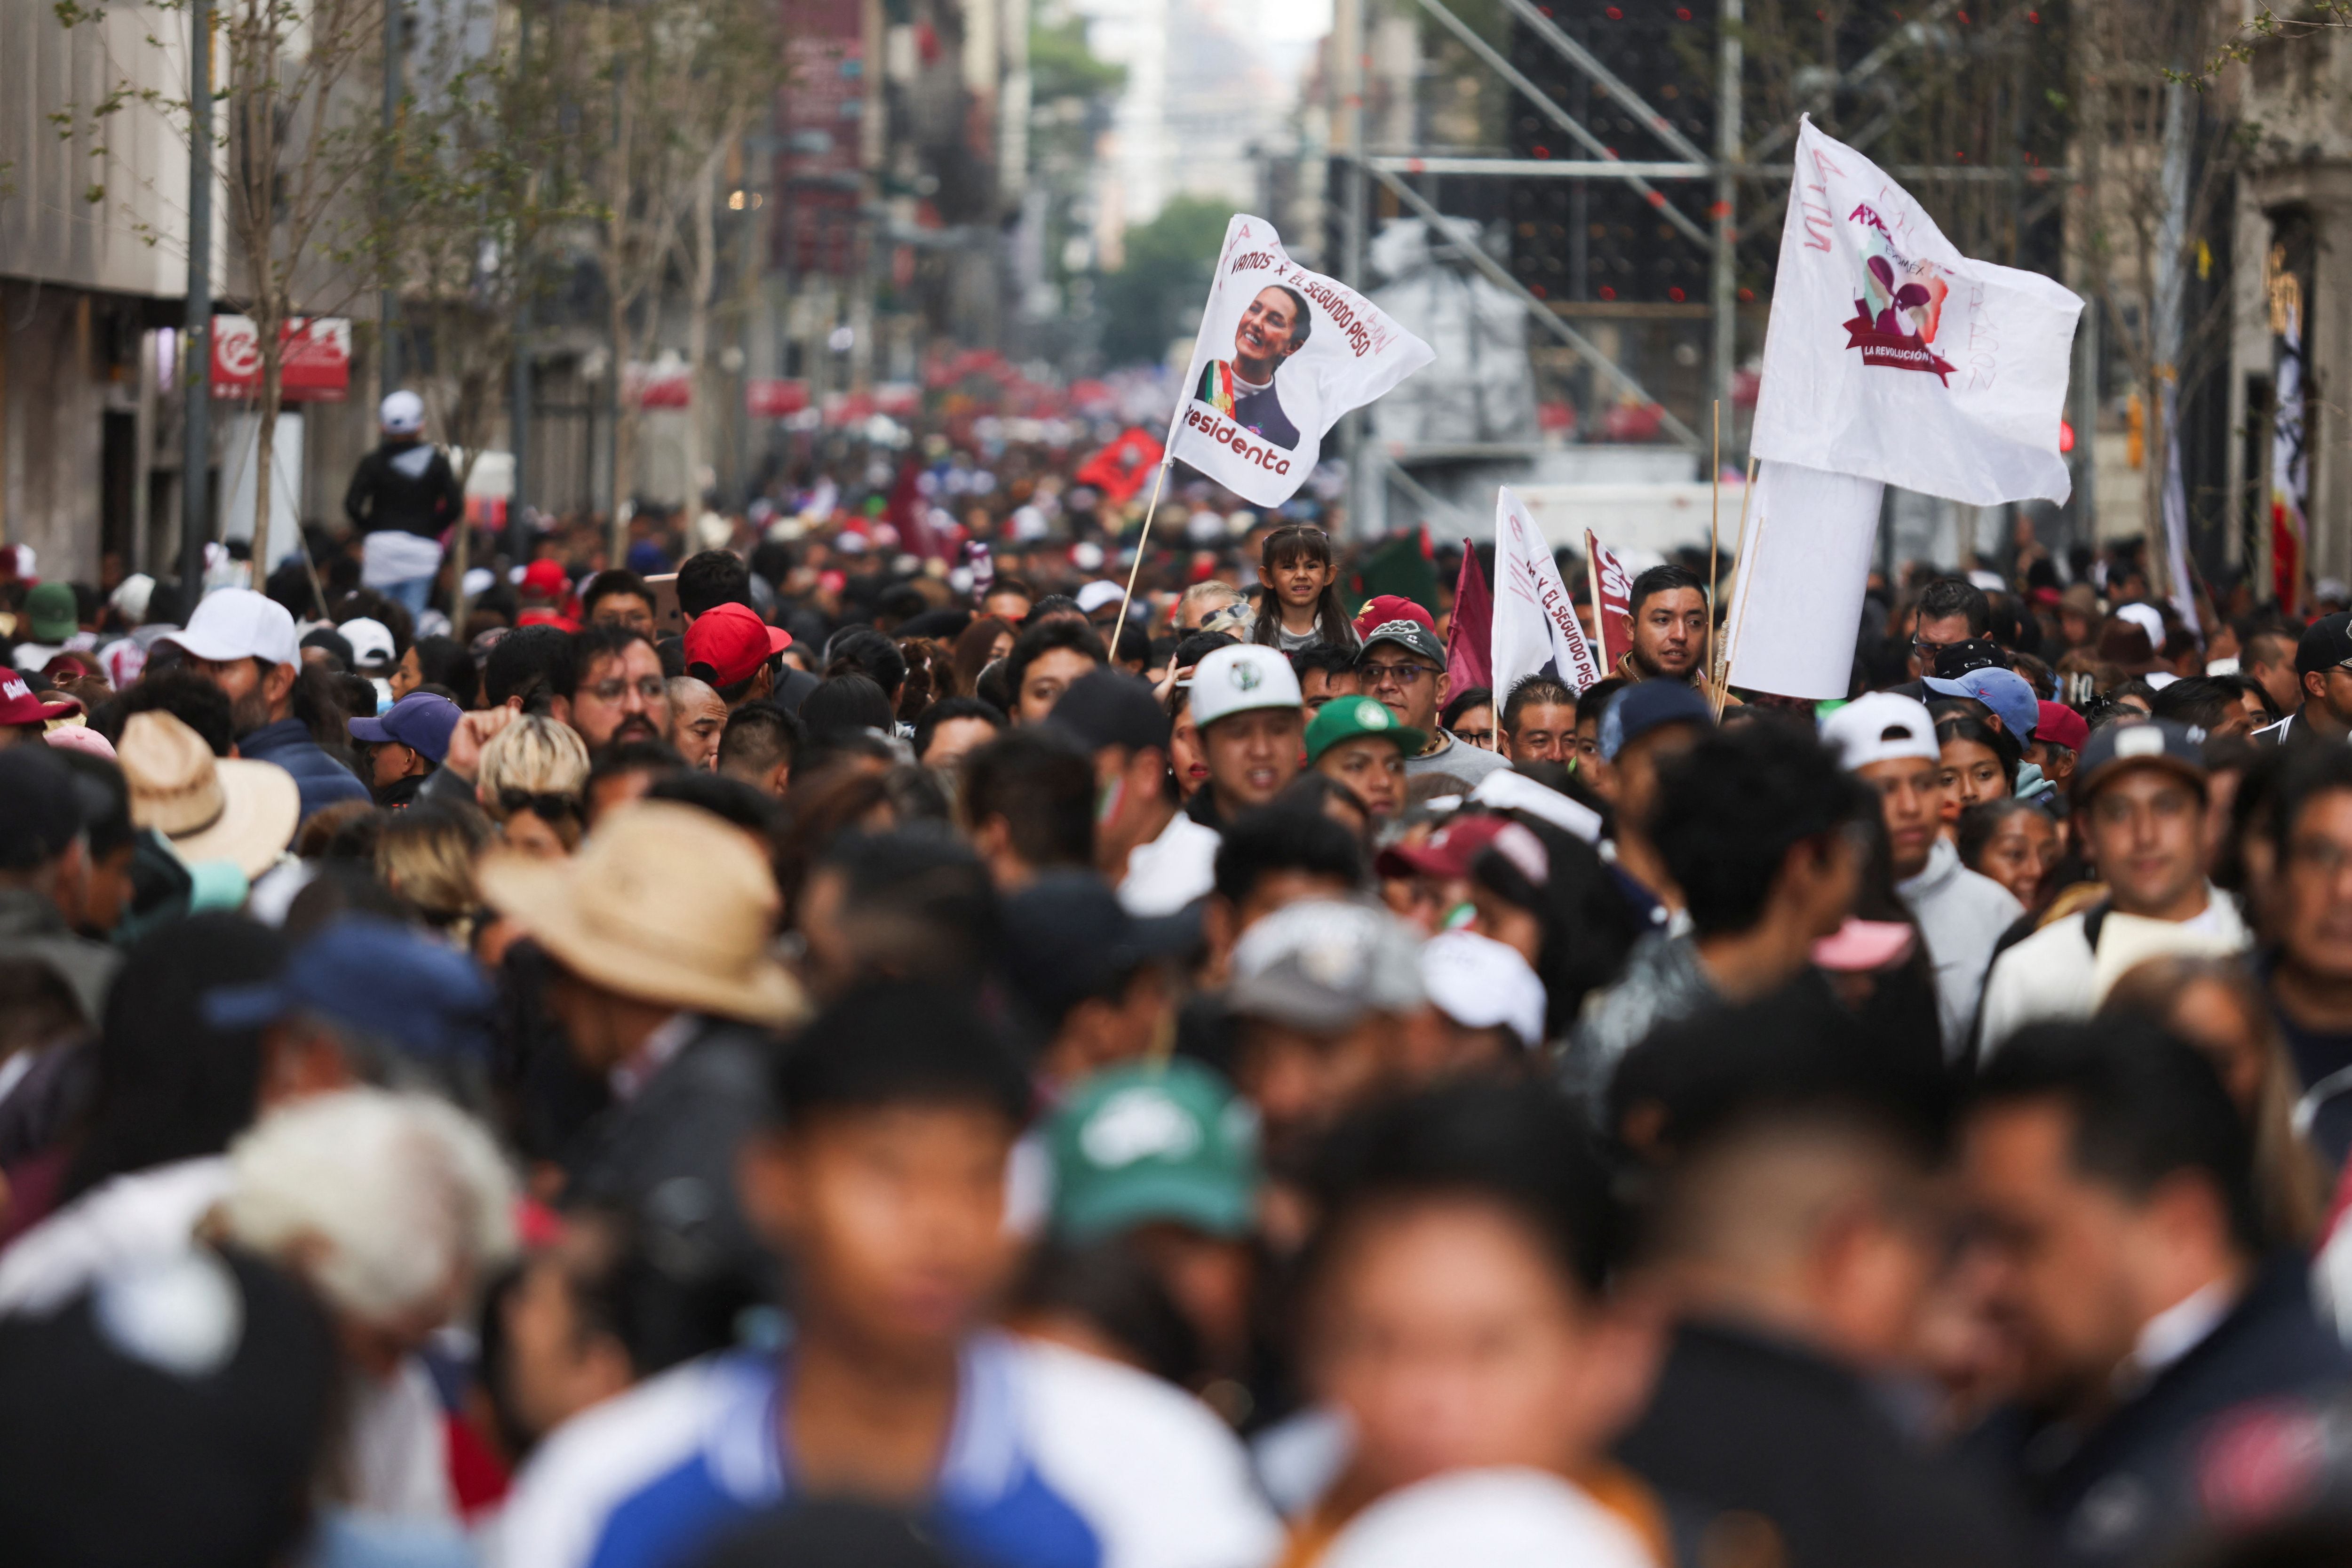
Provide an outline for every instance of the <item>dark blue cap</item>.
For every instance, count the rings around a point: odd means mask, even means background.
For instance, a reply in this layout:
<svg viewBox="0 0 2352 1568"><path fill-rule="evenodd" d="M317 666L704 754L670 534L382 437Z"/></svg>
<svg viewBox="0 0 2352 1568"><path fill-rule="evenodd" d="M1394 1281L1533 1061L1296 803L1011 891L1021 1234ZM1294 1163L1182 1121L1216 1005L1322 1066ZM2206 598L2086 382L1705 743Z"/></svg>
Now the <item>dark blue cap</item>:
<svg viewBox="0 0 2352 1568"><path fill-rule="evenodd" d="M372 744L390 741L410 747L437 765L445 760L451 736L462 717L462 710L449 700L431 693L411 692L379 717L350 719L349 731L354 739Z"/></svg>
<svg viewBox="0 0 2352 1568"><path fill-rule="evenodd" d="M472 959L397 923L373 916L351 915L337 921L294 950L283 973L274 980L216 989L205 994L201 1009L208 1025L220 1029L255 1028L298 1013L314 1014L333 1024L385 1039L421 1058L486 1054L489 1041L488 1015L494 999L493 987Z"/></svg>
<svg viewBox="0 0 2352 1568"><path fill-rule="evenodd" d="M1652 731L1672 723L1695 722L1712 727L1713 720L1708 701L1692 685L1665 678L1639 681L1619 691L1604 709L1598 730L1597 745L1604 760L1613 762L1623 747Z"/></svg>

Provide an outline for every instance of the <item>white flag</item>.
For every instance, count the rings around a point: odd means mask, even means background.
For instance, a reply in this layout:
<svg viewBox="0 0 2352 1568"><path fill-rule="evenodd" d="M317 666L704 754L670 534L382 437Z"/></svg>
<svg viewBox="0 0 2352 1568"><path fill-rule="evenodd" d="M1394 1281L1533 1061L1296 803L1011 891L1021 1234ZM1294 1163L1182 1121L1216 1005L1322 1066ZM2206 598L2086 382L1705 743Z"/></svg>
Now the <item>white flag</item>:
<svg viewBox="0 0 2352 1568"><path fill-rule="evenodd" d="M1741 553L1728 619L1729 686L1813 700L1847 697L1884 486L1879 481L1769 460L1759 464L1755 491L1748 503L1748 543Z"/></svg>
<svg viewBox="0 0 2352 1568"><path fill-rule="evenodd" d="M1433 350L1349 288L1291 262L1271 223L1238 214L1231 218L1166 446L1167 453L1258 506L1279 506L1297 490L1319 460L1321 438L1343 414L1374 400L1433 359Z"/></svg>
<svg viewBox="0 0 2352 1568"><path fill-rule="evenodd" d="M2083 301L2051 278L1963 258L1916 202L1871 161L1816 130L1802 121L1774 289L1751 451L1760 458L1862 477L1979 506L2032 498L2062 501L2070 494L2069 470L2057 447L2074 331Z"/></svg>
<svg viewBox="0 0 2352 1568"><path fill-rule="evenodd" d="M1519 681L1549 667L1573 691L1580 693L1600 680L1603 674L1582 632L1574 600L1560 575L1549 545L1513 490L1504 486L1497 492L1491 652L1493 689L1498 707Z"/></svg>

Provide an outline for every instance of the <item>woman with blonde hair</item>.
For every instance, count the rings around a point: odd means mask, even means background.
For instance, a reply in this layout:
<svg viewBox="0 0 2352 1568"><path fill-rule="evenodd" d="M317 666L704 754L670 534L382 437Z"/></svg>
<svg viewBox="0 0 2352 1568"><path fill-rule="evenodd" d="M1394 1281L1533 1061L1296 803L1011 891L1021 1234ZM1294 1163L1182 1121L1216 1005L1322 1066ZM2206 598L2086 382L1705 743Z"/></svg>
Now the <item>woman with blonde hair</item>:
<svg viewBox="0 0 2352 1568"><path fill-rule="evenodd" d="M478 773L477 799L510 847L540 858L562 858L576 849L584 830L582 799L591 764L585 743L572 727L543 716L524 714L501 729L483 747Z"/></svg>
<svg viewBox="0 0 2352 1568"><path fill-rule="evenodd" d="M2244 963L2234 958L2198 954L2177 954L2148 958L2120 975L2099 1007L2102 1014L2131 1014L2155 1021L2208 1054L2254 1136L2256 1193L2270 1241L2306 1249L2317 1237L2326 1215L2329 1182L2323 1164L2294 1125L2300 1082L2263 994Z"/></svg>
<svg viewBox="0 0 2352 1568"><path fill-rule="evenodd" d="M492 837L492 827L480 812L462 803L422 805L391 815L382 828L373 857L376 875L387 889L415 909L425 922L460 949L469 949L482 907L474 877L475 859Z"/></svg>

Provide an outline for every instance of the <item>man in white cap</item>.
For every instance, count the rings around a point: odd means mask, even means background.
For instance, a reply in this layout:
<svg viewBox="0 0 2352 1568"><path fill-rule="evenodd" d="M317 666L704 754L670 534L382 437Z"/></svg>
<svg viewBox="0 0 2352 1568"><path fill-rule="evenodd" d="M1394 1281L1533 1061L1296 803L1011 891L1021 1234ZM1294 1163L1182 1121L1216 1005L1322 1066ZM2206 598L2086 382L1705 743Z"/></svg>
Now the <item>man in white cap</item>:
<svg viewBox="0 0 2352 1568"><path fill-rule="evenodd" d="M1821 737L1839 756L1843 766L1878 795L1897 892L1919 925L1935 968L1942 1037L1948 1058L1965 1048L1988 970L2000 937L2023 912L2022 905L1999 883L1962 866L1954 844L1940 835L1941 762L1931 715L1924 704L1895 693L1874 691L1840 709L1822 721Z"/></svg>
<svg viewBox="0 0 2352 1568"><path fill-rule="evenodd" d="M1253 644L1215 648L1195 667L1191 688L1191 710L1209 770L1209 778L1194 795L1186 810L1193 821L1221 831L1238 815L1268 803L1294 780L1301 768L1306 715L1297 679L1286 658L1275 649Z"/></svg>
<svg viewBox="0 0 2352 1568"><path fill-rule="evenodd" d="M305 819L322 808L347 800L369 802L372 797L362 782L318 746L303 721L295 716L293 700L301 659L292 615L282 605L250 589L223 588L205 596L185 628L163 639L183 650L184 668L215 684L230 699L232 723L239 757L273 763L293 775L299 788L301 815Z"/></svg>
<svg viewBox="0 0 2352 1568"><path fill-rule="evenodd" d="M362 583L402 603L415 616L422 613L442 557L441 536L464 516L463 490L446 456L423 438L425 406L416 393L400 389L385 395L379 408L383 444L361 459L343 502L347 517L363 537Z"/></svg>

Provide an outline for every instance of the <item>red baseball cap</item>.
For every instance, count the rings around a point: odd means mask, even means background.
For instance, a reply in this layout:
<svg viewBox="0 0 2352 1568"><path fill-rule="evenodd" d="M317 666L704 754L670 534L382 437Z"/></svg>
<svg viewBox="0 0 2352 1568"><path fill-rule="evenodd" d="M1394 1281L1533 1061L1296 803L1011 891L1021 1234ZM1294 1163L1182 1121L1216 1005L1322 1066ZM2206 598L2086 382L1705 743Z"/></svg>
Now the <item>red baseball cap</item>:
<svg viewBox="0 0 2352 1568"><path fill-rule="evenodd" d="M2037 700L2037 721L2032 735L2033 740L2054 744L2077 752L2084 750L2089 736L2087 722L2080 713L2066 705L2044 700Z"/></svg>
<svg viewBox="0 0 2352 1568"><path fill-rule="evenodd" d="M520 585L526 590L552 596L563 595L569 591L570 582L562 564L554 560L543 558L533 562L526 568Z"/></svg>
<svg viewBox="0 0 2352 1568"><path fill-rule="evenodd" d="M80 700L60 694L47 699L34 692L26 679L13 668L0 668L0 726L18 727L35 725L82 710Z"/></svg>
<svg viewBox="0 0 2352 1568"><path fill-rule="evenodd" d="M724 603L696 617L684 635L683 649L688 671L717 687L728 687L751 678L764 662L793 645L790 633L768 625L748 605Z"/></svg>
<svg viewBox="0 0 2352 1568"><path fill-rule="evenodd" d="M1427 875L1449 881L1467 877L1479 854L1497 841L1507 828L1517 826L1502 816L1469 816L1448 821L1421 845L1397 845L1381 852L1376 868L1381 876Z"/></svg>
<svg viewBox="0 0 2352 1568"><path fill-rule="evenodd" d="M1437 636L1433 616L1424 606L1402 595L1384 595L1369 599L1354 621L1355 630L1367 647L1375 641L1391 640L1436 662L1442 668L1447 663L1444 644Z"/></svg>

